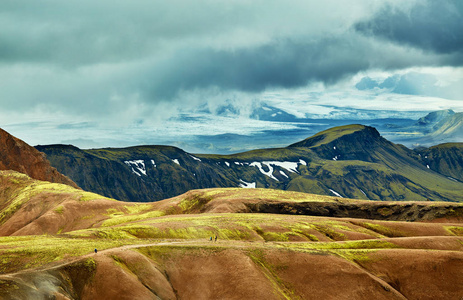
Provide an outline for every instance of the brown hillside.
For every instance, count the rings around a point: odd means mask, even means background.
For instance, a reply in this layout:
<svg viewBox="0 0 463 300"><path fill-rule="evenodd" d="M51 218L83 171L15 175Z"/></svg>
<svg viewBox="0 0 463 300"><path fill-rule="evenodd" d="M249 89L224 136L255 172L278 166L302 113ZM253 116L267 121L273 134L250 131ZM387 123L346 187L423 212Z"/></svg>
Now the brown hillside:
<svg viewBox="0 0 463 300"><path fill-rule="evenodd" d="M459 299L463 293L463 237L462 204L457 203L360 201L340 198L264 189L212 189L191 191L181 196L154 203L130 203L113 200L64 185L31 179L27 175L12 171L0 171L0 297L2 299L257 299Z"/></svg>
<svg viewBox="0 0 463 300"><path fill-rule="evenodd" d="M125 246L84 255L79 259L64 263L55 263L43 268L0 275L0 296L18 299L121 299L458 299L463 291L463 275L460 271L463 266L463 255L461 251L441 249L434 251L423 249L394 248L390 249L357 249L353 248L316 250L312 249L286 249L285 245L232 242L218 242L213 245L205 241L187 242L161 242L138 246Z"/></svg>
<svg viewBox="0 0 463 300"><path fill-rule="evenodd" d="M60 173L53 167L52 168L44 153L40 152L23 141L11 135L0 128L0 170L14 170L26 174L35 179L57 183L61 183L69 185L76 188L77 186L72 180Z"/></svg>

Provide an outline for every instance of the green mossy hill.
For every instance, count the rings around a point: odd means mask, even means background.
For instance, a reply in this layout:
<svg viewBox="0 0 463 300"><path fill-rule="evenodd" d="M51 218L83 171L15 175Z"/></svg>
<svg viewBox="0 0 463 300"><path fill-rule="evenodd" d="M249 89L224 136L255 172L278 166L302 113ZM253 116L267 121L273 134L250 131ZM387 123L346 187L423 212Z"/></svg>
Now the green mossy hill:
<svg viewBox="0 0 463 300"><path fill-rule="evenodd" d="M337 195L347 198L395 201L463 201L463 182L456 181L459 177L438 173L446 169L428 169L417 153L403 146L389 142L381 136L375 128L361 125L349 125L326 130L303 141L285 148L263 149L230 155L191 154L175 147L161 146L145 146L116 149L101 149L81 150L72 146L57 145L36 147L41 151L45 152L52 165L75 181L83 189L101 194L118 200L143 202L160 200L179 195L193 189L199 189L223 187L246 187L280 189L332 196ZM448 157L443 158L449 165L456 163L451 169L454 175L460 170L462 165L460 160L447 161Z"/></svg>
<svg viewBox="0 0 463 300"><path fill-rule="evenodd" d="M293 144L288 147L307 147L317 153L319 157L329 160L355 160L386 164L393 168L398 168L402 163L416 165L416 161L410 158L412 151L402 146L392 143L381 137L378 131L372 127L360 125L347 125L344 126L332 128L317 134L301 142Z"/></svg>
<svg viewBox="0 0 463 300"><path fill-rule="evenodd" d="M318 133L300 142L291 145L288 147L305 147L309 148L316 147L327 144L331 143L339 138L347 136L360 131L363 131L370 127L358 124L348 125L332 128ZM379 137L379 133L372 131L374 135Z"/></svg>

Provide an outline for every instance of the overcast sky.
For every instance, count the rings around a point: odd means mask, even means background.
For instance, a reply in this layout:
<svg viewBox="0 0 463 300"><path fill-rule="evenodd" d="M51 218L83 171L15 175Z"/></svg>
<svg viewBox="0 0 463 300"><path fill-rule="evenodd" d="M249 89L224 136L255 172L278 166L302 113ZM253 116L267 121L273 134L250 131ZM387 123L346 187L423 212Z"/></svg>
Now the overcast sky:
<svg viewBox="0 0 463 300"><path fill-rule="evenodd" d="M455 0L386 1L358 0L343 1L205 0L187 1L53 0L1 0L0 5L0 126L31 144L57 143L75 140L114 140L114 147L121 138L137 135L142 136L128 143L143 143L143 136L169 130L168 119L206 107L212 112L228 101L240 108L240 118L245 118L254 103L267 99L287 108L308 107L320 108L324 104L346 107L366 107L378 110L428 111L448 108L463 112L463 1ZM189 131L188 123L184 128L176 122L177 130Z"/></svg>

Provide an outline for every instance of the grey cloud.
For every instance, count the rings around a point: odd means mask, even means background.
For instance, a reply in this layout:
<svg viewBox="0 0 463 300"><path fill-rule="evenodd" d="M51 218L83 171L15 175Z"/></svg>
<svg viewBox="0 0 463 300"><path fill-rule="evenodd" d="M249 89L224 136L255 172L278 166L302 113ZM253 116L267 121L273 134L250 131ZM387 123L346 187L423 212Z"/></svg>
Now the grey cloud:
<svg viewBox="0 0 463 300"><path fill-rule="evenodd" d="M199 49L194 52L182 53L159 69L164 71L153 83L153 97L173 97L178 91L217 87L228 90L238 90L250 92L259 92L271 87L293 88L302 86L312 81L336 82L347 74L352 74L368 67L368 62L360 58L352 46L337 40L328 40L312 42L296 42L288 40L274 42L263 46L232 51L207 49Z"/></svg>
<svg viewBox="0 0 463 300"><path fill-rule="evenodd" d="M354 86L359 90L369 90L377 88L380 89L389 89L393 90L397 85L397 82L402 81L406 81L402 76L398 75L394 75L388 77L383 81L380 82L369 77L364 77ZM394 90L394 92L398 92L396 91Z"/></svg>
<svg viewBox="0 0 463 300"><path fill-rule="evenodd" d="M459 0L429 0L427 1L419 1L408 11L390 6L386 6L381 10L377 12L371 20L360 22L355 25L355 29L363 34L375 36L397 43L406 45L441 54L447 54L461 52L463 51L463 2Z"/></svg>
<svg viewBox="0 0 463 300"><path fill-rule="evenodd" d="M370 13L377 5L359 5L362 1L354 1L354 5L331 0L326 0L322 4L315 0L293 0L290 5L284 1L221 1L199 0L195 1L181 0L164 1L160 0L136 0L132 1L118 0L81 1L71 0L66 1L50 0L45 2L32 0L17 1L11 0L1 0L0 5L0 62L19 62L46 63L73 67L97 63L128 61L164 56L172 50L199 46L226 49L255 46L278 37L290 37L301 35L324 34L340 28L348 28L359 17ZM345 15L345 9L349 9L349 14Z"/></svg>
<svg viewBox="0 0 463 300"><path fill-rule="evenodd" d="M217 87L224 90L237 90L247 92L260 92L270 88L294 88L301 87L314 82L322 82L328 85L333 84L349 76L370 68L392 69L405 68L417 65L431 65L439 63L436 58L401 49L384 47L368 40L348 32L341 36L308 40L277 40L262 46L229 51L225 50L203 49L198 49L178 54L158 65L153 66L152 73L147 72L145 85L142 89L148 91L147 99L174 98L179 92L191 90Z"/></svg>
<svg viewBox="0 0 463 300"><path fill-rule="evenodd" d="M367 76L368 77L364 77L354 86L359 90L370 90L375 88L379 88L379 83L375 80Z"/></svg>
<svg viewBox="0 0 463 300"><path fill-rule="evenodd" d="M220 13L221 5L212 3L208 7L209 13L203 9L201 3L176 0L168 1L111 1L107 0L95 1L62 1L50 0L45 3L37 1L16 1L4 0L0 5L0 62L18 62L49 63L74 67L96 63L109 62L129 61L149 56L162 54L162 47L171 42L187 38L197 38L202 35L209 35L222 30L227 31L231 25L229 18L222 18ZM233 7L228 13L238 13L238 7Z"/></svg>

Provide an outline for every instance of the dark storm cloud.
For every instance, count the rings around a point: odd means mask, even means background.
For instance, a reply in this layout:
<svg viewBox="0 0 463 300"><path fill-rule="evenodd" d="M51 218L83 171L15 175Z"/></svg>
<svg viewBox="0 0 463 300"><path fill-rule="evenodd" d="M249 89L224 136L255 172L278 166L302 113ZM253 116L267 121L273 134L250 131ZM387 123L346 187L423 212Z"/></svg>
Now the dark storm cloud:
<svg viewBox="0 0 463 300"><path fill-rule="evenodd" d="M147 76L146 89L150 90L151 97L170 98L182 91L218 87L225 90L238 90L248 92L259 92L269 88L297 88L313 82L323 82L328 85L333 84L346 77L371 67L389 69L409 67L415 63L422 64L433 64L435 60L398 52L403 57L399 59L395 57L398 53L391 53L386 47L382 49L371 44L364 39L346 35L342 37L330 38L322 38L310 41L300 40L280 40L258 47L229 51L225 50L201 49L179 54L172 59L154 67L154 72Z"/></svg>
<svg viewBox="0 0 463 300"><path fill-rule="evenodd" d="M459 0L429 0L427 1L418 1L409 11L388 5L376 13L372 19L364 22L360 22L355 25L355 29L359 32L368 35L376 36L399 44L403 44L429 51L441 54L449 54L463 51L463 1Z"/></svg>

